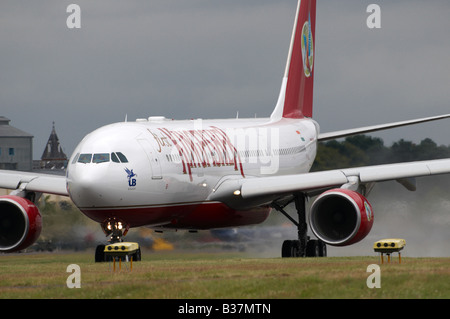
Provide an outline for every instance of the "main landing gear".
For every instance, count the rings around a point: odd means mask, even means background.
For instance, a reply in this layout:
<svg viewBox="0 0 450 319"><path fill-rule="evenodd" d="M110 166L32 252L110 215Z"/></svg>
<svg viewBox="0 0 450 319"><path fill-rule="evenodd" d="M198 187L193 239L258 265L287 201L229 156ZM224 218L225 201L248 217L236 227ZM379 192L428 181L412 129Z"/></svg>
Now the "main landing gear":
<svg viewBox="0 0 450 319"><path fill-rule="evenodd" d="M111 218L102 223L101 226L106 235L110 237L108 246L101 244L96 247L95 256L95 262L103 262L110 261L117 256L123 260L130 258L134 261L141 261L141 251L139 245L136 243L124 243L122 237L126 235L129 229L129 226L122 222L114 218ZM124 245L117 244L122 242ZM134 244L136 245L129 245Z"/></svg>
<svg viewBox="0 0 450 319"><path fill-rule="evenodd" d="M303 193L297 193L292 200L282 206L276 202L272 203L272 207L281 213L293 223L298 228L298 239L294 240L284 240L282 247L282 257L326 257L327 253L326 244L319 240L310 238L307 234L306 211L306 195ZM298 217L298 221L291 217L284 209L287 206L294 201Z"/></svg>

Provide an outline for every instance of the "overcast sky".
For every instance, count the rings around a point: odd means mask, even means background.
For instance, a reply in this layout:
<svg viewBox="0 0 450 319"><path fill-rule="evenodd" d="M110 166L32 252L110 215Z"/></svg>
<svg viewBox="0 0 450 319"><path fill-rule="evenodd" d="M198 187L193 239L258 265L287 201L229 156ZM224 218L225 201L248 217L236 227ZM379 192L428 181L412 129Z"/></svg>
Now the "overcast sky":
<svg viewBox="0 0 450 319"><path fill-rule="evenodd" d="M297 1L293 0L141 0L82 0L62 1L58 0L28 1L2 0L0 7L0 115L11 119L11 125L34 135L34 159L40 158L54 121L63 148L69 156L79 141L89 132L103 125L124 120L126 113L129 120L156 115L177 119L194 118L234 118L238 110L240 117L269 116L276 102L283 74ZM450 2L446 0L417 1L411 0L382 1L318 0L316 29L314 115L323 132L408 119L450 113ZM440 144L450 145L450 119L438 122L374 134L383 138L386 145L401 138L418 142L428 136ZM66 8L71 2L81 6L81 29L68 29ZM381 29L368 29L366 8L372 2L381 6Z"/></svg>

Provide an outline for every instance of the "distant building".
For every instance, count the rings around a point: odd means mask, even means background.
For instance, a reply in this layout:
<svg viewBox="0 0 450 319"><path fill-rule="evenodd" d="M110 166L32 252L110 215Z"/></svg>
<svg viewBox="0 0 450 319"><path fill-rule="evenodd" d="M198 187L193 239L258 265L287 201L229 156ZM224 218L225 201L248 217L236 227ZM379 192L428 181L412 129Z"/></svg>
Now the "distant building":
<svg viewBox="0 0 450 319"><path fill-rule="evenodd" d="M40 165L40 169L51 169L64 170L67 166L67 162L68 160L66 155L63 151L61 146L57 135L55 129L55 124L53 121L53 125L51 133L43 153L41 157Z"/></svg>
<svg viewBox="0 0 450 319"><path fill-rule="evenodd" d="M9 125L10 119L0 116L0 169L30 171L32 170L32 156L33 152L32 143L33 135L25 132Z"/></svg>

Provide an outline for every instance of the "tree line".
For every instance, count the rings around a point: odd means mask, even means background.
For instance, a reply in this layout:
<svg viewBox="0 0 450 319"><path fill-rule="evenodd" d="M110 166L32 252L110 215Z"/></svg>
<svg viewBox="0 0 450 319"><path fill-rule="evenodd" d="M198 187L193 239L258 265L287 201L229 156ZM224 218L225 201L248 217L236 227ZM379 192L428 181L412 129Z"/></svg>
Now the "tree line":
<svg viewBox="0 0 450 319"><path fill-rule="evenodd" d="M317 171L342 168L383 164L437 159L450 158L450 146L440 145L438 146L434 141L429 138L424 139L418 144L402 139L394 143L389 147L385 146L382 139L365 135L358 135L356 136L348 137L341 141L335 140L319 143L316 159L311 171Z"/></svg>

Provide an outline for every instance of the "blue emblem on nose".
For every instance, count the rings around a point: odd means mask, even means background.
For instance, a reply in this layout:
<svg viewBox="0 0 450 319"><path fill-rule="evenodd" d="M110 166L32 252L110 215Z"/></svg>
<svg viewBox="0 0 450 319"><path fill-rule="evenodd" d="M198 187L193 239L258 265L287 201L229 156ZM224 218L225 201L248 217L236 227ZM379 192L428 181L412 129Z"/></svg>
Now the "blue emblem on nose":
<svg viewBox="0 0 450 319"><path fill-rule="evenodd" d="M127 174L128 181L128 185L131 187L135 187L136 185L136 178L133 177L137 177L137 174L134 173L132 169L125 168L125 170Z"/></svg>

